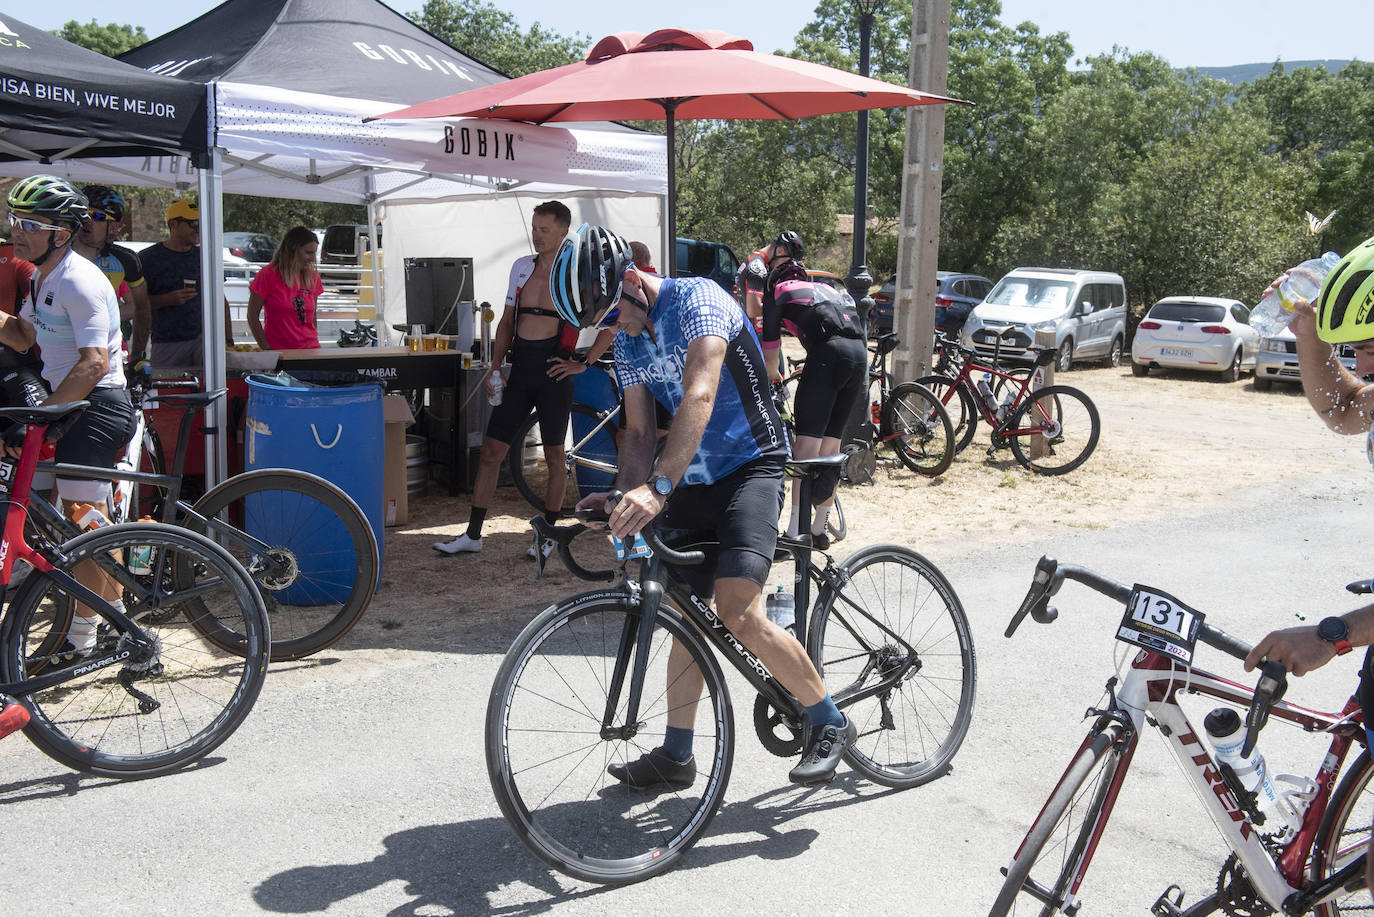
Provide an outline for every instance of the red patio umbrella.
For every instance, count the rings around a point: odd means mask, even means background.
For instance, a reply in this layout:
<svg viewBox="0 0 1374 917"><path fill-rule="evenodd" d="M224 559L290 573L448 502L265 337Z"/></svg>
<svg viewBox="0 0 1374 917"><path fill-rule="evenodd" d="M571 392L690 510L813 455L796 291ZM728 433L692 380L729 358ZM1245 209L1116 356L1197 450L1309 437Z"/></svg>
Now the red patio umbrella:
<svg viewBox="0 0 1374 917"><path fill-rule="evenodd" d="M649 34L622 32L601 39L583 61L389 112L379 118L429 118L466 116L534 122L666 119L668 152L668 239L675 240L675 121L679 118L741 119L792 119L828 113L959 101L792 58L754 52L752 42L721 31L666 29ZM675 272L675 245L671 240L668 255L670 275Z"/></svg>

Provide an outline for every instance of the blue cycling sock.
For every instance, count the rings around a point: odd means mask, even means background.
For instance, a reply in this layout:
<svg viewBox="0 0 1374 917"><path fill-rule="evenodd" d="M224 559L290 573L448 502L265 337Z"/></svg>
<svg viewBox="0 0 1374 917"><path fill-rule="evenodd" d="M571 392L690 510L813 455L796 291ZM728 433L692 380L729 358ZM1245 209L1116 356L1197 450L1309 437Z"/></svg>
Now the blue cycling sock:
<svg viewBox="0 0 1374 917"><path fill-rule="evenodd" d="M843 714L842 715L827 692L823 699L815 704L804 708L809 723L813 726L824 726L828 725L841 726L845 722Z"/></svg>
<svg viewBox="0 0 1374 917"><path fill-rule="evenodd" d="M675 761L684 762L692 757L694 730L669 726L665 729L665 736L663 746L665 752Z"/></svg>

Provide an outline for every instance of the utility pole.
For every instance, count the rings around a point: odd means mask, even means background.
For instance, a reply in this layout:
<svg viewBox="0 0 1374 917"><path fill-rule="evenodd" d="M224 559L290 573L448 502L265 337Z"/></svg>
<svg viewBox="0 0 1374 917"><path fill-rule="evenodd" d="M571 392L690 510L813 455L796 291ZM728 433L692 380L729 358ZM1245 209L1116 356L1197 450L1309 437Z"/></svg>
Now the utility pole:
<svg viewBox="0 0 1374 917"><path fill-rule="evenodd" d="M931 372L935 325L934 320L944 140L944 105L922 105L907 108L903 186L894 305L894 331L900 336L901 346L893 354L896 379L916 379ZM913 0L909 85L914 89L945 96L947 84L950 0Z"/></svg>

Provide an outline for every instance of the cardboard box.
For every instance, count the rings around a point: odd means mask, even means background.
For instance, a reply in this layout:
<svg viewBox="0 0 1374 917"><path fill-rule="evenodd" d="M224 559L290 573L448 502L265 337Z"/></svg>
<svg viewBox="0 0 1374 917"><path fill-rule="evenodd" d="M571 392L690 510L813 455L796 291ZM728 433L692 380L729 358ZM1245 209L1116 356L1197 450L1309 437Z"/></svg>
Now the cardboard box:
<svg viewBox="0 0 1374 917"><path fill-rule="evenodd" d="M384 526L404 525L408 518L407 471L406 460L406 427L415 421L405 397L388 393L383 399L385 450L383 493Z"/></svg>

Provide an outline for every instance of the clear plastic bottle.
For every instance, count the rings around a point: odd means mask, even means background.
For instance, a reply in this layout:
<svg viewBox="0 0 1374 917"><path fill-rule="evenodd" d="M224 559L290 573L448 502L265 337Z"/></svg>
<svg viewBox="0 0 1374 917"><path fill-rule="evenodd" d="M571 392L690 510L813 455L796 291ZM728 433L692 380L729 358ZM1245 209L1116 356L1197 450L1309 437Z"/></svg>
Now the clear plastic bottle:
<svg viewBox="0 0 1374 917"><path fill-rule="evenodd" d="M1016 398L1017 392L1012 390L1010 385L1008 385L1008 390L997 410L996 415L999 421L1003 421L1010 415Z"/></svg>
<svg viewBox="0 0 1374 917"><path fill-rule="evenodd" d="M1264 818L1263 824L1257 826L1265 835L1278 835L1285 840L1300 827L1301 821L1286 798L1277 791L1262 754L1255 748L1248 758L1240 756L1245 734L1240 718L1234 709L1219 706L1204 718L1204 728L1215 749L1215 759L1218 766L1229 765L1244 788L1256 796L1255 802Z"/></svg>
<svg viewBox="0 0 1374 917"><path fill-rule="evenodd" d="M986 405L990 412L997 413L998 405L990 384L991 377L991 373L984 373L982 377L976 381L976 386Z"/></svg>
<svg viewBox="0 0 1374 917"><path fill-rule="evenodd" d="M779 586L775 592L770 594L766 598L766 613L770 621L787 630L794 633L795 615L795 603L792 595Z"/></svg>
<svg viewBox="0 0 1374 917"><path fill-rule="evenodd" d="M491 376L491 382L490 393L488 399L491 406L496 406L502 403L504 387L504 379L499 367L493 369Z"/></svg>
<svg viewBox="0 0 1374 917"><path fill-rule="evenodd" d="M1316 259L1311 259L1293 268L1277 289L1262 300L1251 313L1250 324L1264 337L1272 337L1288 326L1294 314L1294 305L1299 299L1315 303L1325 277L1340 262L1340 256L1333 252L1328 252Z"/></svg>
<svg viewBox="0 0 1374 917"><path fill-rule="evenodd" d="M135 575L147 575L152 573L152 546L147 544L133 545L128 550L128 570ZM145 516L139 519L139 523L156 521L149 517Z"/></svg>

